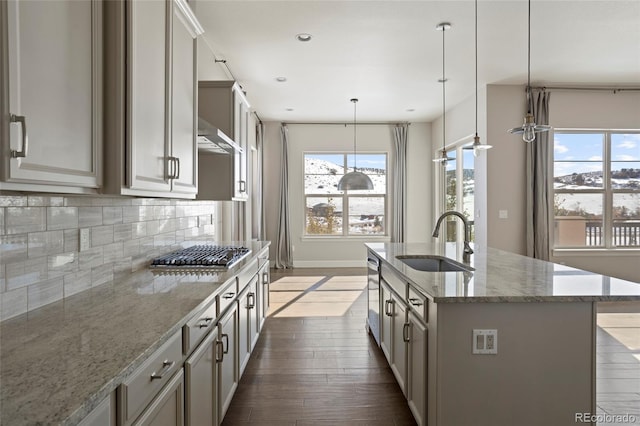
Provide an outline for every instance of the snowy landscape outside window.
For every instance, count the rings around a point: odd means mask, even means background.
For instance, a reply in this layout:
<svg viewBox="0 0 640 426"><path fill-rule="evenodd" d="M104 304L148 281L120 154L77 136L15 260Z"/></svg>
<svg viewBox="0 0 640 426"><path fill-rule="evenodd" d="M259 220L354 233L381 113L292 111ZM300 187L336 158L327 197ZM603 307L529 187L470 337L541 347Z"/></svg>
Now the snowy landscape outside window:
<svg viewBox="0 0 640 426"><path fill-rule="evenodd" d="M640 248L640 132L592 131L556 130L554 134L554 193L553 204L554 226L554 248Z"/></svg>
<svg viewBox="0 0 640 426"><path fill-rule="evenodd" d="M304 160L305 236L354 236L371 235L382 236L387 235L386 200L387 184L387 154L358 154L354 159L354 154L342 153L304 153ZM339 191L337 187L339 180L346 172L353 171L355 158L358 171L367 174L374 184L373 190Z"/></svg>

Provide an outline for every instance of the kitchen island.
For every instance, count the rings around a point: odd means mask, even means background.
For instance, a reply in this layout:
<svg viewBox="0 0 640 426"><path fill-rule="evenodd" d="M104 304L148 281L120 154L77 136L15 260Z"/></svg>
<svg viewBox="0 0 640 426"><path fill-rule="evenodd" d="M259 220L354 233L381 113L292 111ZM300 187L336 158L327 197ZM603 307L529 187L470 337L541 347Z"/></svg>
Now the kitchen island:
<svg viewBox="0 0 640 426"><path fill-rule="evenodd" d="M583 413L596 414L595 356L597 303L608 301L640 301L640 284L617 279L490 248L476 247L469 264L462 263L462 245L429 243L367 243L368 256L379 261L380 294L379 303L381 346L419 424L444 426L481 425L575 425L577 416ZM430 272L417 270L403 261L438 255L452 260L449 265L464 267L468 271ZM425 353L426 361L416 358L419 353Z"/></svg>
<svg viewBox="0 0 640 426"><path fill-rule="evenodd" d="M123 384L131 384L131 397L142 398L134 389L136 374L148 364L149 358L170 344L177 349L171 365L155 374L144 384L161 382L162 371L181 379L183 363L209 330L213 333L219 319L238 302L238 313L243 308L237 298L242 297L242 281L257 280L256 275L265 270L268 275L268 241L237 243L251 249L250 254L228 270L190 273L145 269L116 277L113 281L0 323L0 425L76 425L95 409L106 403L106 416L117 422L95 424L128 424L137 419L126 420L122 407ZM195 244L207 244L207 241L183 242L184 247ZM259 297L253 295L253 306L260 305ZM238 314L235 324L241 324L243 314ZM239 361L231 359L231 365L238 366ZM226 350L233 350L227 342ZM233 374L238 377L237 369Z"/></svg>

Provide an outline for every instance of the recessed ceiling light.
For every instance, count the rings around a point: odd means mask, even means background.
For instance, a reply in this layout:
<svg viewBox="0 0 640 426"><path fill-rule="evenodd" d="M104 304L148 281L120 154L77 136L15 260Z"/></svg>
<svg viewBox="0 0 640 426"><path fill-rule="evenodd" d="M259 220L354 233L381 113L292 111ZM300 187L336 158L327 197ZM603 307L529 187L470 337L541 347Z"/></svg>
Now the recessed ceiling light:
<svg viewBox="0 0 640 426"><path fill-rule="evenodd" d="M286 111L294 111L294 109L292 108L286 108Z"/></svg>
<svg viewBox="0 0 640 426"><path fill-rule="evenodd" d="M287 80L287 78L285 77L278 77L277 76L276 81L281 82L286 82Z"/></svg>
<svg viewBox="0 0 640 426"><path fill-rule="evenodd" d="M416 110L413 108L409 108L405 111L409 112L413 112Z"/></svg>
<svg viewBox="0 0 640 426"><path fill-rule="evenodd" d="M312 39L312 35L307 33L301 33L296 35L296 39L299 41L303 42L307 42L311 40Z"/></svg>

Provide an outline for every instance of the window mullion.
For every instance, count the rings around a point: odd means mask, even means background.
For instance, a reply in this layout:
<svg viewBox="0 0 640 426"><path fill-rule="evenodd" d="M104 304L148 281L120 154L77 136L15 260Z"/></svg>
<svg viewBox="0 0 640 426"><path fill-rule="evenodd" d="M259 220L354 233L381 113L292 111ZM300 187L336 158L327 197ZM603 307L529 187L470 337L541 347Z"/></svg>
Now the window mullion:
<svg viewBox="0 0 640 426"><path fill-rule="evenodd" d="M611 132L605 132L604 135L605 140L604 143L604 155L603 168L605 188L604 187L603 226L605 245L606 248L613 248L613 215L612 208L613 200L611 174Z"/></svg>

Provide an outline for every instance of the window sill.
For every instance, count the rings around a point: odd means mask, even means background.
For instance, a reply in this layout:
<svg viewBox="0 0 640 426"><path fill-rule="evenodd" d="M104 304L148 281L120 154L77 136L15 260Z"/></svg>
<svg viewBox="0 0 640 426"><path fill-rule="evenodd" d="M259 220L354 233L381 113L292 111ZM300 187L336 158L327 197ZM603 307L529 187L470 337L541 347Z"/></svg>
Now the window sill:
<svg viewBox="0 0 640 426"><path fill-rule="evenodd" d="M640 254L640 247L636 248L613 248L609 249L605 248L594 248L584 249L568 248L564 249L557 248L552 250L552 255L555 257L566 257L571 256L575 257L602 256L615 256L636 255Z"/></svg>
<svg viewBox="0 0 640 426"><path fill-rule="evenodd" d="M386 235L382 236L349 236L333 235L331 236L304 236L300 237L300 241L326 242L349 241L357 242L361 241L365 242L369 241L384 242L390 242L390 236Z"/></svg>

